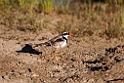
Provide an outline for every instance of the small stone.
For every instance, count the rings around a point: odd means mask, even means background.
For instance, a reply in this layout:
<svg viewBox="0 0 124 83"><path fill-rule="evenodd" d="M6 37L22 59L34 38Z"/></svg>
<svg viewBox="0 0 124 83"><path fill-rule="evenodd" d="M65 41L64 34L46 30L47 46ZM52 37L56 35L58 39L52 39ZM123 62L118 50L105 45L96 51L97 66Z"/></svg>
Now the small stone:
<svg viewBox="0 0 124 83"><path fill-rule="evenodd" d="M2 76L3 79L6 79L4 78L6 77Z"/></svg>
<svg viewBox="0 0 124 83"><path fill-rule="evenodd" d="M15 70L13 70L10 72L15 72Z"/></svg>
<svg viewBox="0 0 124 83"><path fill-rule="evenodd" d="M33 72L32 71L29 67L28 70L29 72Z"/></svg>

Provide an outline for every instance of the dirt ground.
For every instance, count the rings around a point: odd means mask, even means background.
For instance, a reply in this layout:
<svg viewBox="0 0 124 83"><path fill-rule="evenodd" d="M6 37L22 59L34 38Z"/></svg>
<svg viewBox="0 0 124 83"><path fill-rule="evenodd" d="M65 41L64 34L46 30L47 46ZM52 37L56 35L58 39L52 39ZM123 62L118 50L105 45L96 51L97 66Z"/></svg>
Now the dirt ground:
<svg viewBox="0 0 124 83"><path fill-rule="evenodd" d="M7 31L3 29L0 33L0 83L124 83L124 46L123 42L117 39L109 39L101 38L96 36L88 37L77 38L72 36L73 37L70 37L68 45L64 48L59 50L57 55L59 59L58 63L57 61L56 61L54 56L53 55L53 49L44 47L32 48L33 44L44 42L53 37L57 35L50 32L43 32L40 34L26 33L22 31L16 30L11 30L4 33L3 31Z"/></svg>

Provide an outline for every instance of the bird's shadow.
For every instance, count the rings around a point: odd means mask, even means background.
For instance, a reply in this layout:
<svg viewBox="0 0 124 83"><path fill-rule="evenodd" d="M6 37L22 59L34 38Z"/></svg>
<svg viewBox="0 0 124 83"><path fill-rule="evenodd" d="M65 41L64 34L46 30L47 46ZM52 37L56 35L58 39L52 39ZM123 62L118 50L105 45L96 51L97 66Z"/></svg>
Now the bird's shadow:
<svg viewBox="0 0 124 83"><path fill-rule="evenodd" d="M28 44L25 44L25 45L21 50L15 51L19 53L21 52L24 53L36 54L40 55L38 54L42 54L42 52L39 52L32 48L32 46Z"/></svg>

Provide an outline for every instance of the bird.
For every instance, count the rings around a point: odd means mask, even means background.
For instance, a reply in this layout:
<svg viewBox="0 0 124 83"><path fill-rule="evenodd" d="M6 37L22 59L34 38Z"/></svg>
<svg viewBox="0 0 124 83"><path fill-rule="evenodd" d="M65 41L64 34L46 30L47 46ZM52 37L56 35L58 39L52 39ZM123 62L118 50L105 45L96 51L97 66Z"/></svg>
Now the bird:
<svg viewBox="0 0 124 83"><path fill-rule="evenodd" d="M47 47L45 46L55 48L54 55L55 57L57 53L57 50L66 46L68 42L68 38L72 35L68 32L64 32L62 33L57 36L56 36L53 38L47 41L47 42L37 44L36 43L34 47L42 46ZM57 62L58 60L58 58L56 57Z"/></svg>

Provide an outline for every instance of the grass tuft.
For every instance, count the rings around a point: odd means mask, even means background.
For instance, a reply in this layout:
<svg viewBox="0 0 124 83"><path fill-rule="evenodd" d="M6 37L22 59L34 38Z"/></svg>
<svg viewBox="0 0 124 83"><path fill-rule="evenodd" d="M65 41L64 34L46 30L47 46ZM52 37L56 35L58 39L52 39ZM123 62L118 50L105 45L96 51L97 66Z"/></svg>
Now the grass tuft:
<svg viewBox="0 0 124 83"><path fill-rule="evenodd" d="M124 36L124 30L121 30L123 29L119 26L113 26L115 27L111 27L107 30L105 30L105 34L110 38L119 38L123 36Z"/></svg>

